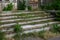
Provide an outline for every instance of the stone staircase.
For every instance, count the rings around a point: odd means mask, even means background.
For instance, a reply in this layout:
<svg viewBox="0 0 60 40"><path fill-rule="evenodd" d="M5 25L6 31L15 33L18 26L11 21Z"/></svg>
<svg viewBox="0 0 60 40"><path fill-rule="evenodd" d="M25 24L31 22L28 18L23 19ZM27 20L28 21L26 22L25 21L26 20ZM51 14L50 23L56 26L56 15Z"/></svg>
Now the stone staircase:
<svg viewBox="0 0 60 40"><path fill-rule="evenodd" d="M49 30L50 27L49 26L53 25L51 24L59 23L53 20L54 19L53 16L48 13L46 13L43 11L35 11L33 12L14 12L16 13L10 12L6 12L0 13L0 30L1 30L7 34L8 35L5 37L10 37L14 35L15 34L13 30L14 26L16 23L20 24L24 31L23 33L35 32L36 30L36 32L41 31L43 30L43 26L45 31L46 30Z"/></svg>

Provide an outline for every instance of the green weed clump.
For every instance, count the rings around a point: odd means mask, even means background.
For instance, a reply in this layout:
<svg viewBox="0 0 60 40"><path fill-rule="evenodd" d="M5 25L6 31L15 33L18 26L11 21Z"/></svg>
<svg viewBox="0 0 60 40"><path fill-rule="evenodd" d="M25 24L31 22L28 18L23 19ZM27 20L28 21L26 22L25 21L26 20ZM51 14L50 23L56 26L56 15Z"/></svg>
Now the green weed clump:
<svg viewBox="0 0 60 40"><path fill-rule="evenodd" d="M5 7L4 6L3 11L11 11L13 8L13 4L11 3L9 4Z"/></svg>

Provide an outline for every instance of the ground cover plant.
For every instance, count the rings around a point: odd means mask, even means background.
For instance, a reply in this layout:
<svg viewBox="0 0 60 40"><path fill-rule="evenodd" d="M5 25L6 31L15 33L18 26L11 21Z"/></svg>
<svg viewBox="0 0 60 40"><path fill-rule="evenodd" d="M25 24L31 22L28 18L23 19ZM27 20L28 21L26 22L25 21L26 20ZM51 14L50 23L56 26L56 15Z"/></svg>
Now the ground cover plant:
<svg viewBox="0 0 60 40"><path fill-rule="evenodd" d="M14 37L12 37L16 40L20 40L22 37L21 38L22 29L20 24L19 26L18 22L14 27L14 32L16 33Z"/></svg>

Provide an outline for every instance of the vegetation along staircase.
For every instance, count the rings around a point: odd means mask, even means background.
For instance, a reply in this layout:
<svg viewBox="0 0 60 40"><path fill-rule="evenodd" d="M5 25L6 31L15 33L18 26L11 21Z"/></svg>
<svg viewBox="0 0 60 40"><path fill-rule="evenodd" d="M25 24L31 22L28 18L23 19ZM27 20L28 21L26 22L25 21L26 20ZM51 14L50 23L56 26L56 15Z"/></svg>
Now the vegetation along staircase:
<svg viewBox="0 0 60 40"><path fill-rule="evenodd" d="M7 36L5 37L10 37L14 35L15 33L13 31L14 26L16 23L20 24L24 31L23 33L27 33L37 31L35 32L42 31L44 26L44 30L47 30L49 29L49 25L51 25L55 23L59 23L52 20L54 19L53 16L48 13L46 13L43 11L35 11L33 12L14 12L16 13L10 12L4 12L0 13L0 30L3 30L1 31L6 32Z"/></svg>

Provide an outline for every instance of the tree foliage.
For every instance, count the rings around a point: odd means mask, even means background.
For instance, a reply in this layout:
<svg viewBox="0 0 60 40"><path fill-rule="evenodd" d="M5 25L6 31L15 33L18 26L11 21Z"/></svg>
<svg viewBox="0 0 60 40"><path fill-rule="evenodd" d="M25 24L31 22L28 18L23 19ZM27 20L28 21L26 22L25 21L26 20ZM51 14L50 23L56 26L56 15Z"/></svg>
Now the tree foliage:
<svg viewBox="0 0 60 40"><path fill-rule="evenodd" d="M52 0L54 1L50 2L47 4L41 6L42 9L53 10L60 10L60 0Z"/></svg>

